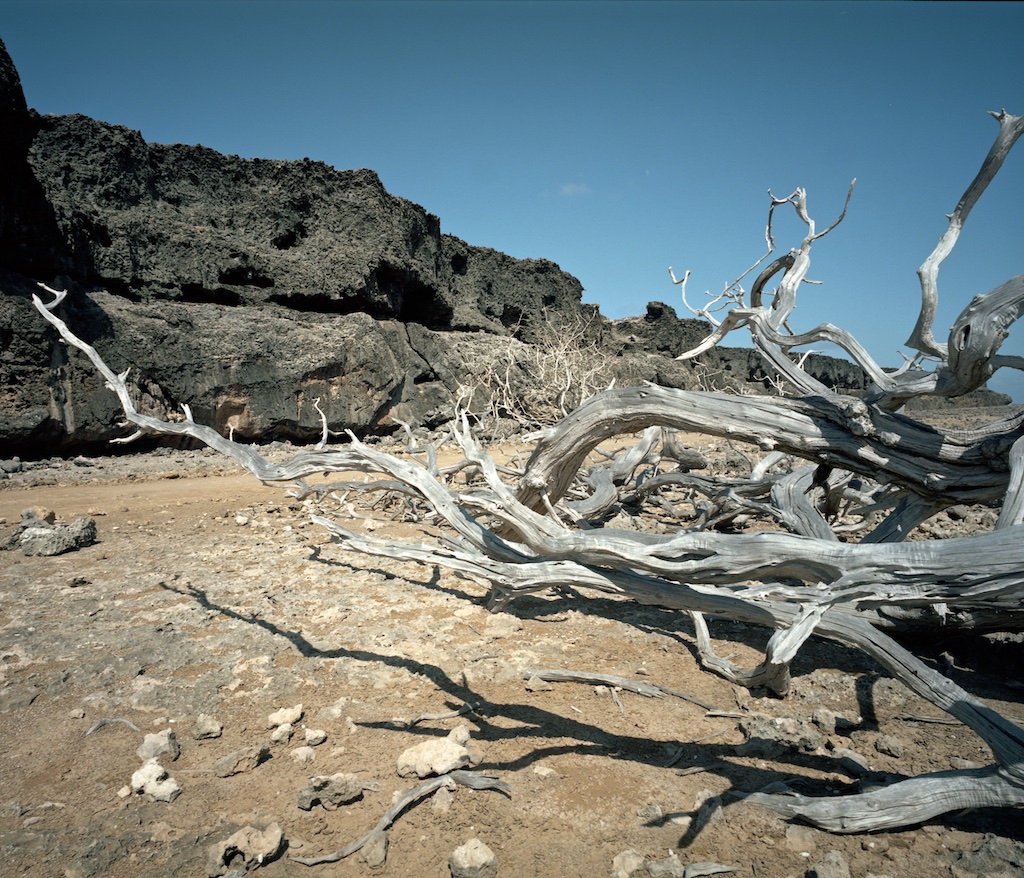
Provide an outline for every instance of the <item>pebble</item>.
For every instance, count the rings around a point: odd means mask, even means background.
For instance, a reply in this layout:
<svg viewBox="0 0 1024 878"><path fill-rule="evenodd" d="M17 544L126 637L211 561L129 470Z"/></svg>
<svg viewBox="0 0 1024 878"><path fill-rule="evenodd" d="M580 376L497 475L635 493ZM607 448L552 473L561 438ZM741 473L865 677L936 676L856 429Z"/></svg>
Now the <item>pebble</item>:
<svg viewBox="0 0 1024 878"><path fill-rule="evenodd" d="M828 851L821 860L805 873L808 878L851 878L850 867L844 856L838 851Z"/></svg>
<svg viewBox="0 0 1024 878"><path fill-rule="evenodd" d="M223 725L211 716L204 714L200 714L197 718L191 733L194 740L202 740L215 739L220 737L223 731Z"/></svg>
<svg viewBox="0 0 1024 878"><path fill-rule="evenodd" d="M306 744L312 747L322 744L326 741L327 737L326 731L318 729L311 729L307 728L304 735Z"/></svg>
<svg viewBox="0 0 1024 878"><path fill-rule="evenodd" d="M648 874L651 878L684 878L685 872L685 867L673 850L667 858L650 862L646 866Z"/></svg>
<svg viewBox="0 0 1024 878"><path fill-rule="evenodd" d="M387 832L383 830L373 830L361 849L359 859L368 867L374 869L383 867L386 862L389 841Z"/></svg>
<svg viewBox="0 0 1024 878"><path fill-rule="evenodd" d="M434 813L444 815L448 814L454 802L454 797L450 789L446 786L442 786L432 795L431 808Z"/></svg>
<svg viewBox="0 0 1024 878"><path fill-rule="evenodd" d="M315 804L320 804L325 810L332 811L343 805L362 798L364 787L362 781L354 774L341 772L330 776L312 776L308 785L299 791L297 804L301 810L310 811Z"/></svg>
<svg viewBox="0 0 1024 878"><path fill-rule="evenodd" d="M133 773L130 783L132 791L149 795L157 802L172 802L181 793L181 788L173 778L169 777L167 771L154 758L145 762L142 767Z"/></svg>
<svg viewBox="0 0 1024 878"><path fill-rule="evenodd" d="M169 728L159 732L145 735L143 742L136 751L139 758L145 761L156 759L165 755L172 761L176 760L180 754L180 746L177 741L175 731Z"/></svg>
<svg viewBox="0 0 1024 878"><path fill-rule="evenodd" d="M291 751L290 756L294 761L300 764L307 764L313 761L315 757L315 751L309 746L300 746Z"/></svg>
<svg viewBox="0 0 1024 878"><path fill-rule="evenodd" d="M612 863L611 878L639 878L648 874L645 869L645 860L642 854L635 850L629 850L620 853L613 858Z"/></svg>
<svg viewBox="0 0 1024 878"><path fill-rule="evenodd" d="M279 824L275 822L261 830L251 826L245 826L223 841L212 845L208 849L208 856L205 873L212 878L229 874L229 866L231 875L242 875L257 868L280 853L285 843L284 834ZM240 865L241 871L235 871Z"/></svg>
<svg viewBox="0 0 1024 878"><path fill-rule="evenodd" d="M648 823L659 820L663 817L663 810L661 806L657 804L649 804L637 810L637 815L644 823Z"/></svg>
<svg viewBox="0 0 1024 878"><path fill-rule="evenodd" d="M832 754L833 758L837 760L845 771L854 777L861 777L870 771L870 767L868 762L865 757L852 749L841 747L833 748Z"/></svg>
<svg viewBox="0 0 1024 878"><path fill-rule="evenodd" d="M219 759L214 765L214 773L219 777L228 777L233 775L250 771L256 767L270 755L269 748L266 744L249 747L237 750Z"/></svg>
<svg viewBox="0 0 1024 878"><path fill-rule="evenodd" d="M449 857L449 868L453 878L493 878L497 875L498 863L496 856L490 848L477 838L471 838L463 845L455 849Z"/></svg>
<svg viewBox="0 0 1024 878"><path fill-rule="evenodd" d="M26 811L18 800L9 800L0 807L0 816L7 817L12 817L16 818L22 816Z"/></svg>
<svg viewBox="0 0 1024 878"><path fill-rule="evenodd" d="M291 708L281 708L267 716L266 728L274 728L286 724L295 724L303 717L303 706L301 703Z"/></svg>
<svg viewBox="0 0 1024 878"><path fill-rule="evenodd" d="M332 705L322 707L317 714L321 718L330 721L338 721L344 717L350 698L343 696Z"/></svg>
<svg viewBox="0 0 1024 878"><path fill-rule="evenodd" d="M465 745L469 740L469 730L465 725L461 725L452 730L446 738L430 740L409 748L398 757L397 772L400 777L416 776L422 778L432 775L440 775L468 766L472 760L472 755Z"/></svg>
<svg viewBox="0 0 1024 878"><path fill-rule="evenodd" d="M813 724L819 728L821 732L827 735L834 735L836 731L837 714L833 711L826 708L819 708L814 710L811 717Z"/></svg>
<svg viewBox="0 0 1024 878"><path fill-rule="evenodd" d="M289 742L293 733L293 728L292 724L286 722L276 727L270 735L271 742L277 744L285 744Z"/></svg>
<svg viewBox="0 0 1024 878"><path fill-rule="evenodd" d="M896 737L889 735L883 735L876 740L874 745L876 750L880 753L899 759L904 755L904 748L902 742Z"/></svg>
<svg viewBox="0 0 1024 878"><path fill-rule="evenodd" d="M790 850L796 852L808 852L814 850L816 846L817 835L816 831L809 827L796 824L791 824L786 827L785 834L785 846Z"/></svg>

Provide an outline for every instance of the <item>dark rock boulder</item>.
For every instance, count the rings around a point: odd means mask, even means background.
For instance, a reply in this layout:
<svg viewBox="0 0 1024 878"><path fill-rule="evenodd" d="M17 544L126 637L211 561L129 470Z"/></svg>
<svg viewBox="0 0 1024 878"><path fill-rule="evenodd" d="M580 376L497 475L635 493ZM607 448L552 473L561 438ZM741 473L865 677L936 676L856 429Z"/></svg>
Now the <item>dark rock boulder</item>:
<svg viewBox="0 0 1024 878"><path fill-rule="evenodd" d="M707 326L653 302L643 317L610 323L582 301L581 283L548 260L521 260L442 234L439 219L416 204L390 194L371 170L337 170L321 162L244 159L197 146L148 144L137 131L79 116L41 116L27 107L16 69L0 42L0 365L0 457L37 457L91 449L125 433L115 399L80 352L67 350L30 304L38 280L69 292L60 312L79 336L95 346L115 371L132 368L129 379L143 411L165 416L188 403L196 419L247 440L319 438L321 422L312 402L318 398L333 430L390 431L398 420L434 427L451 417L453 392L468 380L497 336L513 335L527 344L551 340L552 327L585 325L625 382L649 380L680 388L762 381L759 358L751 351L712 351L695 364L672 359L707 334ZM852 387L861 379L849 365L828 360L829 383Z"/></svg>
<svg viewBox="0 0 1024 878"><path fill-rule="evenodd" d="M750 392L772 391L774 375L765 365L763 358L754 349L719 347L705 353L695 359L681 362L673 359L698 345L712 331L708 322L690 318L679 318L672 306L659 302L650 302L644 316L612 321L609 326L607 345L620 358L631 363L640 380L652 373L654 382L672 387L735 390ZM804 363L804 370L827 386L845 392L859 392L865 388L865 375L861 369L848 361L812 353Z"/></svg>
<svg viewBox="0 0 1024 878"><path fill-rule="evenodd" d="M39 280L70 291L61 314L115 369L134 368L130 378L144 409L163 415L188 402L197 418L246 438L313 439L321 428L311 400L319 397L333 427L366 432L391 428L396 419L431 425L450 418L451 397L484 333L531 335L531 325L544 311L574 313L580 308L581 284L547 260L521 260L441 234L439 218L387 192L372 170L338 171L318 161L245 160L197 146L147 144L138 132L75 115L42 117L27 108L16 68L0 43L0 157L6 172L0 179L0 449L34 455L88 448L123 432L115 400L80 353L67 351L30 305Z"/></svg>

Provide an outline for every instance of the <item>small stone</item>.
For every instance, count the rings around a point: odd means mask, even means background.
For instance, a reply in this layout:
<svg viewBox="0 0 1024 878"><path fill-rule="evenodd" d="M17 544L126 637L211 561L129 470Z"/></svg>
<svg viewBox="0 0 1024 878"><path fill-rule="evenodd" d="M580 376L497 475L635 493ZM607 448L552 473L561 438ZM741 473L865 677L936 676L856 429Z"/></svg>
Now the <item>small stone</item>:
<svg viewBox="0 0 1024 878"><path fill-rule="evenodd" d="M449 868L453 878L493 878L497 875L498 863L495 855L488 846L476 838L472 838L463 845L453 851L449 858Z"/></svg>
<svg viewBox="0 0 1024 878"><path fill-rule="evenodd" d="M833 850L826 853L824 857L807 872L807 878L850 878L851 874L849 865L844 856L838 851Z"/></svg>
<svg viewBox="0 0 1024 878"><path fill-rule="evenodd" d="M167 772L154 758L145 762L142 767L133 773L130 784L133 791L149 795L157 802L171 802L182 792L176 781L168 776Z"/></svg>
<svg viewBox="0 0 1024 878"><path fill-rule="evenodd" d="M0 816L5 817L17 818L22 816L26 811L19 801L15 800L9 800L0 807Z"/></svg>
<svg viewBox="0 0 1024 878"><path fill-rule="evenodd" d="M368 867L374 869L383 867L386 862L389 842L387 832L383 830L374 830L362 847L359 859Z"/></svg>
<svg viewBox="0 0 1024 878"><path fill-rule="evenodd" d="M904 748L902 742L896 737L889 735L883 735L876 740L874 745L876 750L880 753L898 759L902 757L904 753Z"/></svg>
<svg viewBox="0 0 1024 878"><path fill-rule="evenodd" d="M348 697L342 696L333 705L322 707L317 714L321 718L330 721L337 721L343 718L349 701Z"/></svg>
<svg viewBox="0 0 1024 878"><path fill-rule="evenodd" d="M853 750L848 748L835 748L832 752L833 758L837 760L842 768L853 777L861 777L870 772L869 764L865 757Z"/></svg>
<svg viewBox="0 0 1024 878"><path fill-rule="evenodd" d="M659 804L649 804L637 810L637 815L643 823L650 823L661 820L663 816L663 810Z"/></svg>
<svg viewBox="0 0 1024 878"><path fill-rule="evenodd" d="M301 746L292 750L289 755L296 762L300 764L307 764L311 762L315 759L315 751L310 746Z"/></svg>
<svg viewBox="0 0 1024 878"><path fill-rule="evenodd" d="M249 516L242 514L237 514L234 519L235 523L239 526L245 526L249 524L250 520Z"/></svg>
<svg viewBox="0 0 1024 878"><path fill-rule="evenodd" d="M464 744L469 740L468 728L461 724L444 739L427 741L409 748L398 758L397 772L400 777L416 776L422 778L432 775L441 775L453 770L463 768L471 763L472 755Z"/></svg>
<svg viewBox="0 0 1024 878"><path fill-rule="evenodd" d="M289 742L293 733L293 727L291 723L283 723L273 730L270 736L271 743L280 744L285 744Z"/></svg>
<svg viewBox="0 0 1024 878"><path fill-rule="evenodd" d="M307 728L305 731L305 741L308 746L314 747L324 743L327 738L327 732L319 729L311 729Z"/></svg>
<svg viewBox="0 0 1024 878"><path fill-rule="evenodd" d="M645 860L642 854L634 850L630 850L617 854L612 861L611 878L638 878L645 874Z"/></svg>
<svg viewBox="0 0 1024 878"><path fill-rule="evenodd" d="M56 516L54 511L50 509L42 507L32 507L22 511L21 516L21 527L24 529L29 527L45 525L53 526L56 521Z"/></svg>
<svg viewBox="0 0 1024 878"><path fill-rule="evenodd" d="M191 733L194 740L202 740L215 739L220 737L223 731L223 725L211 716L204 714L200 714L197 719Z"/></svg>
<svg viewBox="0 0 1024 878"><path fill-rule="evenodd" d="M816 836L815 831L808 827L796 824L791 824L786 827L785 836L786 840L784 845L790 850L796 852L806 852L813 851L816 846Z"/></svg>
<svg viewBox="0 0 1024 878"><path fill-rule="evenodd" d="M71 719L84 719L85 715L85 711L80 708L76 708L69 711L68 716Z"/></svg>
<svg viewBox="0 0 1024 878"><path fill-rule="evenodd" d="M177 741L175 731L169 728L156 733L145 735L143 742L137 750L137 755L144 761L155 759L165 755L172 761L176 760L180 754L180 746Z"/></svg>
<svg viewBox="0 0 1024 878"><path fill-rule="evenodd" d="M668 821L671 825L679 827L680 833L684 835L688 833L693 822L693 818L690 814L679 813L669 816Z"/></svg>
<svg viewBox="0 0 1024 878"><path fill-rule="evenodd" d="M550 691L554 688L552 684L543 680L538 675L533 675L526 681L525 688L529 691L535 692Z"/></svg>
<svg viewBox="0 0 1024 878"><path fill-rule="evenodd" d="M245 748L234 751L218 760L214 765L214 773L219 777L227 777L252 770L269 757L270 751L268 745L264 744Z"/></svg>
<svg viewBox="0 0 1024 878"><path fill-rule="evenodd" d="M834 735L836 732L837 713L826 708L820 708L813 711L811 719L813 723L820 731L826 735Z"/></svg>
<svg viewBox="0 0 1024 878"><path fill-rule="evenodd" d="M295 724L303 717L303 706L301 703L291 708L282 708L268 715L266 728L274 728L284 724Z"/></svg>
<svg viewBox="0 0 1024 878"><path fill-rule="evenodd" d="M748 757L775 759L791 749L813 752L824 746L825 741L821 733L810 724L792 717L780 717L750 716L739 720L740 728L747 740L737 748L737 754Z"/></svg>
<svg viewBox="0 0 1024 878"><path fill-rule="evenodd" d="M55 556L91 545L97 541L96 521L90 517L80 517L68 524L40 525L29 526L21 532L20 543L23 553L28 556Z"/></svg>
<svg viewBox="0 0 1024 878"><path fill-rule="evenodd" d="M545 765L536 765L533 769L533 773L542 779L545 780L553 779L558 777L557 771Z"/></svg>
<svg viewBox="0 0 1024 878"><path fill-rule="evenodd" d="M448 814L454 801L454 797L450 789L446 786L442 786L432 795L431 807L434 813L444 815Z"/></svg>
<svg viewBox="0 0 1024 878"><path fill-rule="evenodd" d="M949 758L949 763L951 768L959 770L966 769L975 769L983 767L984 763L977 761L954 756Z"/></svg>
<svg viewBox="0 0 1024 878"><path fill-rule="evenodd" d="M332 811L343 805L361 798L363 794L363 783L356 775L342 772L329 776L311 776L309 785L299 791L297 803L301 810L310 811L315 804L319 804L326 810Z"/></svg>
<svg viewBox="0 0 1024 878"><path fill-rule="evenodd" d="M230 869L232 875L241 875L259 867L278 855L284 847L284 834L278 823L272 823L263 830L251 826L247 826L239 830L224 841L209 846L206 873L209 878L226 875Z"/></svg>
<svg viewBox="0 0 1024 878"><path fill-rule="evenodd" d="M667 858L647 863L647 871L650 878L684 878L685 870L684 864L680 860L673 850Z"/></svg>

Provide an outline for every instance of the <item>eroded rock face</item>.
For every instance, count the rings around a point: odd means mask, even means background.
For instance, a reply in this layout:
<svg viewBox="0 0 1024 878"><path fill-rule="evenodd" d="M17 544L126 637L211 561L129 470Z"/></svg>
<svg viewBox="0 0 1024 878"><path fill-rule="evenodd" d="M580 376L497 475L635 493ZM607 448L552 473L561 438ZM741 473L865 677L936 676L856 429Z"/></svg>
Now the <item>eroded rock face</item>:
<svg viewBox="0 0 1024 878"><path fill-rule="evenodd" d="M575 312L580 306L581 284L547 260L518 260L441 233L439 220L419 206L390 194L371 170L337 170L321 162L240 159L197 146L147 144L138 132L78 115L42 117L27 108L17 71L0 44L0 153L5 171L0 181L0 328L5 340L0 368L0 447L39 453L40 442L55 453L92 446L123 433L115 401L77 351L68 354L30 306L36 280L70 290L63 316L118 371L130 366L143 408L162 416L188 402L197 418L244 439L269 438L314 439L320 428L311 400L319 398L333 428L370 432L391 429L395 418L428 425L448 419L457 376L466 372L466 349L488 334L529 333L530 322L544 310Z"/></svg>
<svg viewBox="0 0 1024 878"><path fill-rule="evenodd" d="M441 233L440 220L416 204L389 194L373 170L337 170L321 162L244 159L197 146L149 144L135 131L78 115L40 116L27 107L16 69L0 42L0 328L0 456L65 454L95 448L125 433L116 401L79 351L69 353L30 305L37 280L70 292L61 312L76 333L96 348L115 371L133 367L130 379L144 412L164 416L188 403L197 420L244 440L316 441L322 427L312 401L318 399L332 429L367 433L391 431L397 421L433 427L451 419L453 393L495 336L514 333L525 342L537 341L550 317L591 322L628 381L650 380L676 387L698 386L695 366L671 359L707 331L699 320L679 320L669 306L651 304L647 315L617 327L583 304L581 283L548 260L519 260ZM742 351L736 379L750 381L752 353Z"/></svg>

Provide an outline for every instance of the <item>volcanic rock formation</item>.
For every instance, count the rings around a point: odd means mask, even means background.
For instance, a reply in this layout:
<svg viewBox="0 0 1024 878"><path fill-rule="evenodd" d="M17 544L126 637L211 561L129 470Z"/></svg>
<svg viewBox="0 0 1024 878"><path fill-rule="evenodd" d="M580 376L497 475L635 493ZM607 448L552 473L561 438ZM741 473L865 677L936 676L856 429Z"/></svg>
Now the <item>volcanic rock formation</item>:
<svg viewBox="0 0 1024 878"><path fill-rule="evenodd" d="M708 331L701 321L679 319L670 307L652 302L645 316L612 324L582 302L581 283L548 260L521 260L442 234L439 219L417 205L388 193L373 170L337 170L321 162L244 159L197 146L149 144L135 131L77 115L43 117L27 107L17 70L0 42L0 330L3 340L0 374L0 454L44 455L91 449L124 432L118 425L119 407L82 356L68 353L30 306L37 280L70 291L62 315L118 371L130 367L142 410L166 415L188 402L196 419L248 439L286 438L305 442L320 435L320 419L311 401L318 398L332 428L368 433L392 430L397 420L432 427L452 417L452 396L478 356L500 335L535 342L546 320L585 321L628 375L673 386L694 386L698 374L732 375L735 381L762 380L759 358L751 351L713 352L696 366L671 359ZM812 365L834 385L859 386L861 373L844 362L821 358Z"/></svg>

